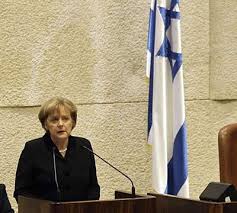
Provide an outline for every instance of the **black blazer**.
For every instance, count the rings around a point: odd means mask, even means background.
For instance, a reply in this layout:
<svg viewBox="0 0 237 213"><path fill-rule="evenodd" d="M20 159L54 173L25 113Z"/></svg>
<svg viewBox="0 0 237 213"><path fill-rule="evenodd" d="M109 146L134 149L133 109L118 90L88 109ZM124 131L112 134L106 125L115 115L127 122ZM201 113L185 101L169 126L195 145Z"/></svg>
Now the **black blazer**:
<svg viewBox="0 0 237 213"><path fill-rule="evenodd" d="M80 145L83 145L91 149L91 144L87 139L79 137L70 136L67 151L65 157L63 158L49 136L49 134L45 134L42 138L35 139L26 143L19 160L16 175L14 196L17 200L18 195L35 196L44 199L55 201L65 201L94 200L99 199L100 193L100 188L97 180L94 156ZM55 164L54 161L54 156L55 158Z"/></svg>
<svg viewBox="0 0 237 213"><path fill-rule="evenodd" d="M14 213L14 210L12 209L9 201L8 198L6 191L5 186L4 184L0 184L0 213Z"/></svg>

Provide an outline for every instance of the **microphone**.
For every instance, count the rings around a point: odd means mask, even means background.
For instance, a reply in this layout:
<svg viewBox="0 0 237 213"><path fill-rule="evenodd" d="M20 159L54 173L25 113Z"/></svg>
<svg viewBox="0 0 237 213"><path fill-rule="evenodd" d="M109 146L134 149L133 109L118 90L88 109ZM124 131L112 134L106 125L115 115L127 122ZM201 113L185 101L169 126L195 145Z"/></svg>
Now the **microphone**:
<svg viewBox="0 0 237 213"><path fill-rule="evenodd" d="M89 152L101 159L101 160L117 171L125 177L131 182L132 186L132 196L133 198L137 197L135 195L135 188L133 182L130 177L129 177L118 169L111 164L107 161L101 157L97 154L95 153L89 148L83 145L80 145Z"/></svg>
<svg viewBox="0 0 237 213"><path fill-rule="evenodd" d="M54 173L54 177L56 185L57 191L57 201L61 201L61 191L59 187L57 175L56 163L55 156L55 149L57 148L53 147L53 163Z"/></svg>

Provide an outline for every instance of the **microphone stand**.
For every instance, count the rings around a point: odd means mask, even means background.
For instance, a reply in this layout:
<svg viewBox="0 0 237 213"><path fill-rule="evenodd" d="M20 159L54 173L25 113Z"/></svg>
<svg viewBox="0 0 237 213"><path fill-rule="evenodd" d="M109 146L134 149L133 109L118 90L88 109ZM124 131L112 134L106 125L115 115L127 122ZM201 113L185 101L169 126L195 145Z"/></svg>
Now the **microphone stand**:
<svg viewBox="0 0 237 213"><path fill-rule="evenodd" d="M107 161L92 151L92 150L85 146L81 146L96 156L107 164L109 165L124 176L131 182L132 186L132 197L134 198L136 197L135 192L135 188L133 182L130 177L129 178L126 174L122 172Z"/></svg>

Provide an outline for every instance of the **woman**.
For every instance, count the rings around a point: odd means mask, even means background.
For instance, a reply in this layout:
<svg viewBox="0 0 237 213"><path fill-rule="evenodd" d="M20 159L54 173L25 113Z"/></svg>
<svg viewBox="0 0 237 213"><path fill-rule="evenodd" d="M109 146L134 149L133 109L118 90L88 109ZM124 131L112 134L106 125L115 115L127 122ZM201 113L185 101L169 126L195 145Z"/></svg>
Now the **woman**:
<svg viewBox="0 0 237 213"><path fill-rule="evenodd" d="M72 102L64 98L58 98L56 97L49 100L42 106L38 115L40 121L42 126L46 132L44 136L26 143L19 160L16 175L14 196L17 200L18 195L36 196L45 199L55 201L66 201L89 200L94 200L99 199L100 193L100 188L97 181L95 162L93 154L92 154L82 146L85 146L92 149L89 141L84 138L71 136L71 132L76 125L77 117L77 108Z"/></svg>

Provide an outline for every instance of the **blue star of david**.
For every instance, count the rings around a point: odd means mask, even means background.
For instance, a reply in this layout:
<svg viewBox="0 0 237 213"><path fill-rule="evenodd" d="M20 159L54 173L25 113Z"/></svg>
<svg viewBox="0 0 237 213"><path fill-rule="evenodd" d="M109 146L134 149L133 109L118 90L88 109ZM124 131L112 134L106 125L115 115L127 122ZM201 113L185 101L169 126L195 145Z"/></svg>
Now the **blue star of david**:
<svg viewBox="0 0 237 213"><path fill-rule="evenodd" d="M159 50L156 54L156 56L158 56L167 57L169 61L171 67L172 73L172 79L174 80L175 77L182 64L182 54L180 53L173 52L171 49L171 45L169 40L166 34L166 32L170 26L171 22L171 19L180 19L180 13L173 10L177 3L179 3L179 0L172 0L170 9L168 11L167 9L162 7L158 7L159 10L163 20L165 28L164 36L164 40ZM173 62L174 60L174 64Z"/></svg>

